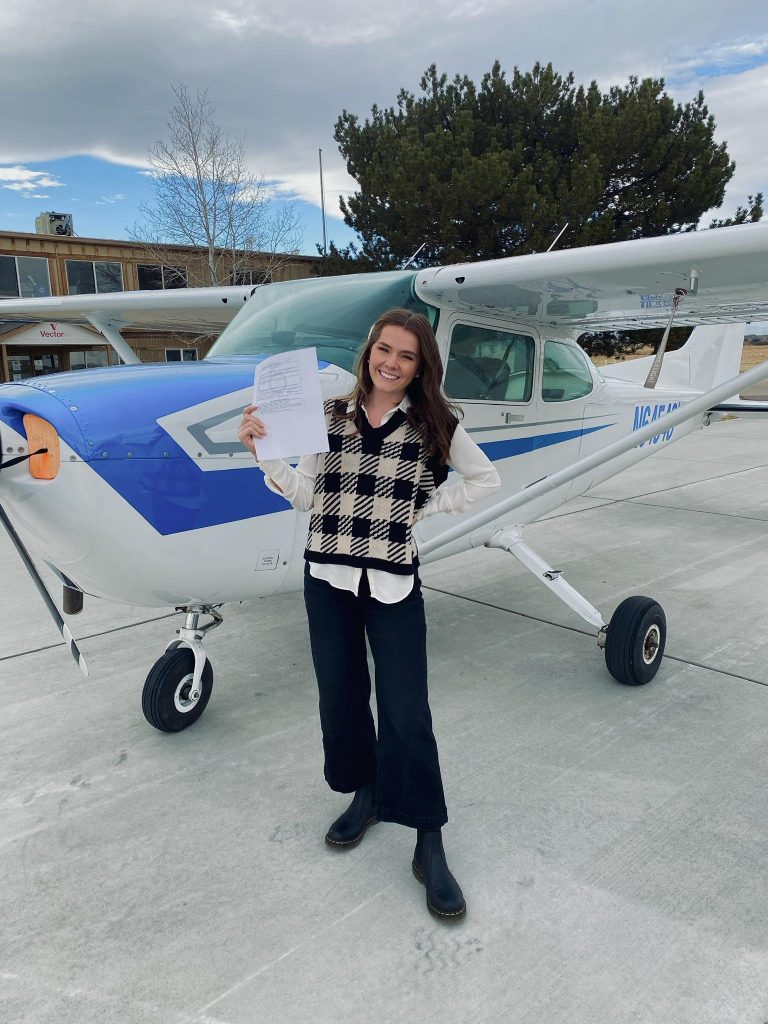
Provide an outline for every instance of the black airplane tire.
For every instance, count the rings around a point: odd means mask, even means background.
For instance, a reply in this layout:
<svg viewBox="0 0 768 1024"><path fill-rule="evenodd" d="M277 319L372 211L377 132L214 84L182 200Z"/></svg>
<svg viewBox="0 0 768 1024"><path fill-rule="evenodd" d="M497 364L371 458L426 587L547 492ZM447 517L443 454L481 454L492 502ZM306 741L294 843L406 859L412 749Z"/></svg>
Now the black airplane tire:
<svg viewBox="0 0 768 1024"><path fill-rule="evenodd" d="M664 611L657 602L645 596L631 596L619 604L610 621L606 634L605 657L607 669L616 680L625 685L644 685L652 680L660 667L665 647L667 627Z"/></svg>
<svg viewBox="0 0 768 1024"><path fill-rule="evenodd" d="M156 661L149 673L145 682L142 695L142 710L145 717L152 726L163 732L180 732L195 722L202 714L211 696L213 681L213 672L210 662L206 660L202 675L199 696L194 700L191 695L194 666L194 654L190 648L177 648L169 651Z"/></svg>

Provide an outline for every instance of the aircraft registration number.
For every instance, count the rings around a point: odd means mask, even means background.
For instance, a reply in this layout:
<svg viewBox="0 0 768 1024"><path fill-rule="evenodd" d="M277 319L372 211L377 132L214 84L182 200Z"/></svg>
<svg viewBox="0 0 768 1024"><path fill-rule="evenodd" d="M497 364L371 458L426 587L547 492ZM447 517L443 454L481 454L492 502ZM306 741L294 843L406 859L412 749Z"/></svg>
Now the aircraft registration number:
<svg viewBox="0 0 768 1024"><path fill-rule="evenodd" d="M633 431L637 431L660 418L678 409L681 403L673 401L669 403L641 404L635 406L634 415ZM641 443L640 448L645 444L655 445L664 440L671 440L674 430L674 426L668 430L653 436L649 441Z"/></svg>

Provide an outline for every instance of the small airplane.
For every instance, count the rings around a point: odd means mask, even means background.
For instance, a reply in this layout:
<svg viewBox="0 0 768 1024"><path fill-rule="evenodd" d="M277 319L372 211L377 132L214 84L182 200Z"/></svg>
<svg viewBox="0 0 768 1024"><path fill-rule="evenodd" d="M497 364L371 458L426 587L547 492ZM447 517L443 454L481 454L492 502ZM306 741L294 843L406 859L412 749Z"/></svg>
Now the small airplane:
<svg viewBox="0 0 768 1024"><path fill-rule="evenodd" d="M621 602L609 621L523 540L523 527L594 486L731 412L766 411L768 404L742 402L736 396L768 375L768 362L739 375L745 322L768 319L768 224L749 225L438 268L291 281L252 288L215 288L2 301L3 316L14 320L71 322L97 326L129 365L61 374L0 386L0 518L76 659L87 674L84 658L35 565L43 563L62 581L65 613L79 612L85 594L131 604L178 609L185 621L147 675L141 704L147 721L161 731L181 731L201 716L211 696L213 672L204 647L205 635L222 622L221 605L300 589L308 518L265 487L261 472L236 437L242 408L250 401L255 364L270 354L315 346L324 398L349 392L356 353L378 314L398 305L424 312L434 323L445 369L445 390L463 409L465 427L498 467L503 488L480 512L425 519L414 530L422 563L481 546L506 550L594 629L609 672L621 683L640 686L656 676L666 643L665 613L653 599L636 595ZM140 364L119 333L124 327L212 330L227 324L208 356L201 363ZM585 330L667 326L659 354L597 369L575 341ZM672 322L696 326L685 346L665 356L666 337Z"/></svg>

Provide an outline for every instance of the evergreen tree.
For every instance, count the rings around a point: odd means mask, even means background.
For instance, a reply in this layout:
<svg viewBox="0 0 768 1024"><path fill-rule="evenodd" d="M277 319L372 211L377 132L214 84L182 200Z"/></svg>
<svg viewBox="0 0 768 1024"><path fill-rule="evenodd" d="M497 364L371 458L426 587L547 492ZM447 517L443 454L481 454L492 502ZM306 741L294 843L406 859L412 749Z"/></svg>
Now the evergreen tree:
<svg viewBox="0 0 768 1024"><path fill-rule="evenodd" d="M566 221L570 224L562 244L571 247L694 230L704 212L720 205L734 168L724 145L714 142L715 124L700 92L690 103L678 104L664 91L664 79L630 79L602 94L595 81L587 88L539 63L526 74L515 68L510 82L497 61L478 87L465 75L449 80L432 65L421 79L419 97L402 89L393 108L374 107L364 123L346 109L336 121L335 137L360 190L341 203L346 223L362 237L362 251L344 250L349 270L357 257L366 260L366 269L386 269L408 259L423 242L419 265L487 259L546 250Z"/></svg>
<svg viewBox="0 0 768 1024"><path fill-rule="evenodd" d="M339 248L331 241L324 256L322 245L316 244L318 255L325 258L315 265L314 276L335 276L360 273L367 273L385 270L397 269L397 265L394 260L390 260L388 265L381 265L362 253L353 242L346 246Z"/></svg>
<svg viewBox="0 0 768 1024"><path fill-rule="evenodd" d="M738 206L733 217L725 219L713 219L710 223L709 228L726 227L751 222L758 222L762 218L763 212L763 192L758 192L755 196L749 195L747 201L748 207Z"/></svg>

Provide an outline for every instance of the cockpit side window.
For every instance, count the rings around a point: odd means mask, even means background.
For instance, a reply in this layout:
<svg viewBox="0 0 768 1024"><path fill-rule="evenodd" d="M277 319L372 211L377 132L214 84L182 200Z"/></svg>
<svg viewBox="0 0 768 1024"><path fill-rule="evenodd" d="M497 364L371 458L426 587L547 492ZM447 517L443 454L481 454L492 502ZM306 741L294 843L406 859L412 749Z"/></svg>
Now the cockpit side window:
<svg viewBox="0 0 768 1024"><path fill-rule="evenodd" d="M535 343L529 336L458 323L453 329L448 357L444 387L447 395L454 400L484 400L500 402L529 402L532 396Z"/></svg>
<svg viewBox="0 0 768 1024"><path fill-rule="evenodd" d="M542 386L542 397L545 402L564 402L583 397L592 392L593 380L585 358L580 350L574 345L558 341L546 341L544 347Z"/></svg>

